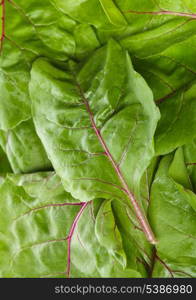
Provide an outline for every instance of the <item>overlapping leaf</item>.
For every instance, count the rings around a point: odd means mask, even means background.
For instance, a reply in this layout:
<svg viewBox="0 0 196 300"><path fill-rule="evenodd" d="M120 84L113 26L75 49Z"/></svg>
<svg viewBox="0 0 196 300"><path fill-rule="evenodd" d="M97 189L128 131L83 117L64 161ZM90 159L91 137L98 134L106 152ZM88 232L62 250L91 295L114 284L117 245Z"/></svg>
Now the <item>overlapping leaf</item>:
<svg viewBox="0 0 196 300"><path fill-rule="evenodd" d="M8 175L4 182L0 186L1 195L0 200L1 209L0 214L0 245L0 277L66 277L67 259L67 237L73 221L79 209L77 205L72 205L77 202L69 194L65 192L58 177L53 173L36 173L38 174L20 175ZM106 245L100 244L95 233L95 218L92 203L87 208L79 221L73 236L71 247L71 276L76 277L141 277L140 273L137 268L133 269L122 267L114 257L111 257ZM106 243L113 239L111 231L106 239ZM100 232L99 219L96 223L97 230ZM98 213L101 217L102 212Z"/></svg>
<svg viewBox="0 0 196 300"><path fill-rule="evenodd" d="M120 47L116 42L111 41L107 47L99 50L80 71L76 78L70 72L60 71L46 61L40 59L34 63L31 75L30 90L33 106L33 115L37 131L53 164L54 168L63 180L66 188L77 198L81 197L85 201L94 197L111 197L111 193L122 197L121 183L101 145L94 131L88 109L85 105L84 98L88 99L96 125L116 162L119 166L129 186L137 193L140 180L154 153L153 144L153 136L159 116L158 110L154 104L151 92L142 77L133 70L129 56ZM117 64L112 64L115 59Z"/></svg>

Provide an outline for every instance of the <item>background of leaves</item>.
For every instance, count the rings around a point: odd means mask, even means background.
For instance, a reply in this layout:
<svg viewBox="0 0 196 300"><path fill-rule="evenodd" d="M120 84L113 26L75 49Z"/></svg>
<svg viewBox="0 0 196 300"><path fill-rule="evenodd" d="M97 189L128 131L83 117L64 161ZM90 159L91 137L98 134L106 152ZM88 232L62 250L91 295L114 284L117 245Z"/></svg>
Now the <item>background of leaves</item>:
<svg viewBox="0 0 196 300"><path fill-rule="evenodd" d="M196 24L195 19L181 16L128 13L128 10L143 12L154 12L162 10L189 13L196 13L196 1L184 0L171 1L119 0L114 1L108 0L46 0L41 2L36 0L5 0L5 33L0 59L0 271L0 277L66 277L67 259L67 236L74 218L78 211L78 206L58 204L92 200L81 217L73 237L71 247L71 277L195 277L196 271L196 221L195 217L196 201L195 195L196 183L196 127L195 80L196 65L195 54L195 40ZM155 153L151 142L153 130L149 133L149 144L144 146L143 140L147 133L136 131L135 136L143 147L140 155L133 149L125 167L129 166L128 176L132 176L130 170L138 169L138 175L130 179L130 184L146 213L158 240L156 249L147 243L143 234L138 228L130 207L126 205L126 200L120 201L122 193L112 187L105 187L103 182L75 182L71 179L74 175L64 161L72 162L87 159L86 154L75 157L56 150L56 146L64 146L69 136L60 128L66 125L67 111L62 108L62 100L65 96L77 102L77 98L73 91L72 80L68 71L70 59L75 62L74 67L79 74L78 78L86 92L90 95L95 94L94 101L99 99L102 104L108 88L111 93L111 98L119 92L111 90L121 79L121 73L128 72L135 78L134 72L127 71L121 60L127 49L135 70L143 76L153 93L155 103L160 111L161 115L154 137ZM94 165L97 169L88 168L89 174L100 173L103 165L106 178L114 180L110 168L98 161ZM151 121L147 121L147 127L155 126L158 118L155 111L155 105L151 104ZM111 115L108 107L104 107L104 115L98 114L97 120L102 122ZM87 141L88 149L97 151L95 138L90 136L91 143ZM138 120L144 120L143 115L148 116L143 103ZM109 77L119 74L111 82L101 70L109 71ZM43 120L44 113L55 123L53 125ZM143 97L148 91L148 86L143 84ZM101 75L106 85L100 90ZM136 90L140 82L133 81L132 86ZM76 174L81 175L83 169L76 168ZM130 118L130 127L134 119L135 110ZM75 114L76 122L70 126L76 126L79 114ZM99 190L93 194L92 186ZM47 101L39 102L40 96ZM55 106L54 97L60 106ZM112 38L114 44L107 42ZM95 79L94 85L89 85Z"/></svg>

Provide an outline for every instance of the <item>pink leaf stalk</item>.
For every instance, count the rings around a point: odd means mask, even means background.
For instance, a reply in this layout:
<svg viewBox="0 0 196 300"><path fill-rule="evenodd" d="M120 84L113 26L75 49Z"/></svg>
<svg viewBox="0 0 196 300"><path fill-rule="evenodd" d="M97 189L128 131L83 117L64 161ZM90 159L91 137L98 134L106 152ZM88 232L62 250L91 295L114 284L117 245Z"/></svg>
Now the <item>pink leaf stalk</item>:
<svg viewBox="0 0 196 300"><path fill-rule="evenodd" d="M176 16L187 17L192 19L196 19L196 14L192 13L177 12L171 11L162 10L158 11L139 11L129 10L124 13L130 13L143 15L147 14L145 15L171 15Z"/></svg>
<svg viewBox="0 0 196 300"><path fill-rule="evenodd" d="M5 38L5 0L2 0L0 4L1 7L2 5L2 15L1 19L2 25L1 31L0 44L0 54L2 53L3 47L3 42Z"/></svg>
<svg viewBox="0 0 196 300"><path fill-rule="evenodd" d="M87 203L81 203L82 207L80 209L73 222L67 238L68 243L67 256L67 269L66 274L68 278L70 277L71 263L71 244L73 235L75 231L75 229L82 214L84 210L89 203L90 202L85 202Z"/></svg>
<svg viewBox="0 0 196 300"><path fill-rule="evenodd" d="M105 153L112 165L122 185L123 189L125 193L128 197L134 209L135 214L146 237L148 241L152 244L156 244L158 242L157 241L151 228L148 222L135 198L133 194L130 190L127 183L126 182L119 166L114 159L103 138L100 131L97 127L95 122L93 112L92 112L88 101L85 97L82 89L79 84L76 83L81 97L86 107L87 112L88 112L92 127Z"/></svg>

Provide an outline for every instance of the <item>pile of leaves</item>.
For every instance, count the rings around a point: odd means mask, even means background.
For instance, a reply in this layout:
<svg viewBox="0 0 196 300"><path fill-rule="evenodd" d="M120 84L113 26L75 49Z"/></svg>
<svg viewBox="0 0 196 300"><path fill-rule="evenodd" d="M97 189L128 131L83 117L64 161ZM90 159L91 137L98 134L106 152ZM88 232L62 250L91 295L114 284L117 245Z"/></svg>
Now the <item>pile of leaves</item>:
<svg viewBox="0 0 196 300"><path fill-rule="evenodd" d="M0 110L0 277L196 277L196 83L196 36L196 0L50 0L1 0Z"/></svg>

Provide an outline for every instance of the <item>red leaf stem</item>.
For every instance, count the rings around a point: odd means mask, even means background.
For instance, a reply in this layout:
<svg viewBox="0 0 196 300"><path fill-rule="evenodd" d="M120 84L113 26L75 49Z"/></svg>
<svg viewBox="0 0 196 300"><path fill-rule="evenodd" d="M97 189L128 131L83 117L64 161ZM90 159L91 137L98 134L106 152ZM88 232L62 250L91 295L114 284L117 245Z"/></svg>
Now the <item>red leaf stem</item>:
<svg viewBox="0 0 196 300"><path fill-rule="evenodd" d="M75 231L75 229L82 214L84 210L89 203L90 202L85 202L87 203L82 203L82 207L80 209L73 222L67 238L68 243L67 256L67 269L66 273L68 278L70 277L71 261L71 243L73 235Z"/></svg>
<svg viewBox="0 0 196 300"><path fill-rule="evenodd" d="M3 42L5 38L5 0L2 0L0 4L1 7L2 5L2 15L1 19L2 23L1 33L0 42L0 54L2 53L3 47Z"/></svg>
<svg viewBox="0 0 196 300"><path fill-rule="evenodd" d="M119 166L114 159L101 134L100 130L98 129L94 119L94 116L89 104L88 100L85 98L84 93L80 85L76 82L80 96L84 103L86 107L87 112L88 112L91 124L96 135L102 147L113 167L122 185L123 189L125 193L128 197L133 207L135 214L144 233L148 241L152 244L156 244L158 242L157 241L151 228L146 217L144 215L134 195L130 190L128 185L123 175Z"/></svg>

